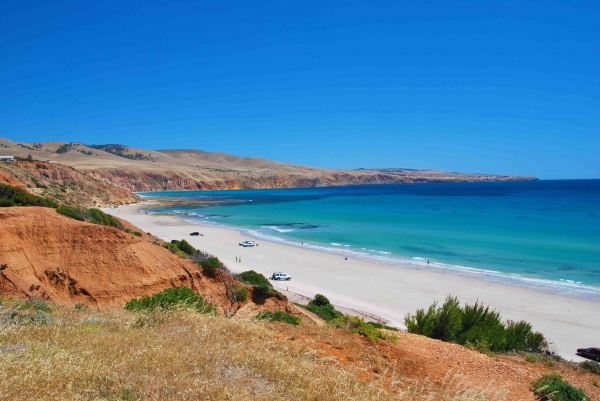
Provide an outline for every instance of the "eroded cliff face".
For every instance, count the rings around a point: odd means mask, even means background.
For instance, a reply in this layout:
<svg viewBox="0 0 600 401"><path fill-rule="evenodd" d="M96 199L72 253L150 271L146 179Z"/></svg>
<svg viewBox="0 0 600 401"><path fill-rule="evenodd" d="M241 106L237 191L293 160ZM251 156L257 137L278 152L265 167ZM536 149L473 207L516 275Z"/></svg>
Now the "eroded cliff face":
<svg viewBox="0 0 600 401"><path fill-rule="evenodd" d="M7 266L0 273L0 293L5 296L22 298L39 297L61 305L72 305L78 303L93 306L122 306L131 299L153 294L175 286L186 286L201 294L222 312L223 306L228 306L220 270L208 276L201 267L189 260L178 257L154 242L154 238L146 234L138 237L117 229L73 220L58 214L54 209L37 207L0 208L0 265ZM250 300L243 308L253 311L262 310L290 309L287 300L281 296L269 298L259 305Z"/></svg>
<svg viewBox="0 0 600 401"><path fill-rule="evenodd" d="M0 183L7 184L24 188L33 193L52 199L57 202L85 207L127 204L141 201L140 198L124 186L116 187L107 182L97 180L78 171L68 166L38 161L34 162L19 161L0 163Z"/></svg>
<svg viewBox="0 0 600 401"><path fill-rule="evenodd" d="M389 174L373 171L366 173L334 171L307 176L293 174L225 173L219 175L201 176L188 173L167 171L161 172L150 172L120 169L94 169L85 173L97 180L115 186L138 192L147 191L186 190L252 189L265 188L284 188L334 186L371 184L416 183L439 182L472 182L518 180L532 179L528 177L477 175L422 176L412 176L396 174Z"/></svg>

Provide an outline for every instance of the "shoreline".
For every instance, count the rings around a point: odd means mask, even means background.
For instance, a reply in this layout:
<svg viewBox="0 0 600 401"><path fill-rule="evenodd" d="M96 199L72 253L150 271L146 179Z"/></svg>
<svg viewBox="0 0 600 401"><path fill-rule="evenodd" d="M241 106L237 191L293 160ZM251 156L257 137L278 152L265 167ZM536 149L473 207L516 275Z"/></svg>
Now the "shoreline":
<svg viewBox="0 0 600 401"><path fill-rule="evenodd" d="M314 243L306 241L300 247L301 239L293 240L284 237L262 232L258 229L232 226L195 219L195 214L179 213L175 209L175 213L156 213L149 210L149 214L159 216L170 216L187 223L206 227L230 229L234 230L257 241L267 241L300 249L310 249L320 252L361 260L369 263L385 265L403 269L420 270L425 270L444 275L448 274L480 281L529 289L539 292L600 303L600 286L566 279L555 279L534 275L507 272L486 267L474 267L426 258L394 255L388 256L392 252L370 250L349 245L339 244ZM187 206L175 200L172 205L165 198L148 196L142 203L148 206L143 209L170 205ZM204 206L203 203L189 202L189 205ZM205 205L210 206L210 202Z"/></svg>
<svg viewBox="0 0 600 401"><path fill-rule="evenodd" d="M238 242L249 238L237 229L191 223L173 216L147 214L141 213L141 209L149 206L151 202L143 201L137 204L103 209L108 213L128 221L144 230L168 240L184 238L195 247L218 256L234 273L252 269L269 277L273 271L284 271L293 277L291 282L273 282L278 290L287 290L311 298L317 293L323 293L336 305L387 320L390 325L403 328L404 315L419 308L426 308L436 300L442 303L448 294L457 295L461 302L473 303L479 301L500 311L504 319L524 320L532 324L534 330L542 332L555 346L557 353L567 359L582 360L574 354L576 348L593 346L600 328L600 321L596 320L598 306L596 302L538 291L518 286L514 286L450 274L442 274L429 270L410 268L403 268L357 259L346 260L340 255L313 249L297 247L261 239L258 247L248 248L239 247ZM199 226L205 235L201 237L190 237L189 232L200 231ZM242 258L241 263L235 261L236 257Z"/></svg>

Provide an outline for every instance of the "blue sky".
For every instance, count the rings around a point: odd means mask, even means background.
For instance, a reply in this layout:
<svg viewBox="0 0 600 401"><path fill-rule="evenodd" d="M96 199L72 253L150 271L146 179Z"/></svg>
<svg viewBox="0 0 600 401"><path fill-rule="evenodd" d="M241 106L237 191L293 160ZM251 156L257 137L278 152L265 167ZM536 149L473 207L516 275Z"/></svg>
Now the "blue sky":
<svg viewBox="0 0 600 401"><path fill-rule="evenodd" d="M0 5L0 137L23 141L76 141L90 144L117 143L152 149L195 148L332 168L387 167L430 168L452 171L534 175L543 178L600 178L600 1L433 1L405 2L305 1L300 2L194 1L96 1L4 1Z"/></svg>

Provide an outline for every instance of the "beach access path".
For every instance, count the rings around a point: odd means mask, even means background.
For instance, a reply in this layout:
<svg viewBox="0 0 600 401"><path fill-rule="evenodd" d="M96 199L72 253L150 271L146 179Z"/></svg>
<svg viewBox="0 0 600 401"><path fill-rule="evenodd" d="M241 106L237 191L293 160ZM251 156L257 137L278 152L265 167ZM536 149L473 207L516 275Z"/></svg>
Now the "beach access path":
<svg viewBox="0 0 600 401"><path fill-rule="evenodd" d="M389 321L390 325L402 328L405 314L420 308L427 308L436 300L441 304L449 294L458 296L461 302L473 303L479 301L500 311L504 319L524 320L532 324L534 330L542 332L553 343L557 352L567 360L583 361L575 355L576 348L600 346L600 303L545 293L523 288L483 281L421 269L416 271L414 264L405 268L378 264L354 259L344 260L343 256L261 240L257 240L259 246L245 248L237 244L241 241L254 239L241 234L238 230L193 224L173 217L141 213L140 209L151 206L143 202L138 204L102 209L107 213L128 221L142 229L167 241L185 239L195 248L214 254L233 272L254 270L269 278L273 272L281 271L293 276L292 281L272 282L275 288L313 297L317 293L325 294L333 304L379 316ZM204 236L189 236L194 231L202 232Z"/></svg>

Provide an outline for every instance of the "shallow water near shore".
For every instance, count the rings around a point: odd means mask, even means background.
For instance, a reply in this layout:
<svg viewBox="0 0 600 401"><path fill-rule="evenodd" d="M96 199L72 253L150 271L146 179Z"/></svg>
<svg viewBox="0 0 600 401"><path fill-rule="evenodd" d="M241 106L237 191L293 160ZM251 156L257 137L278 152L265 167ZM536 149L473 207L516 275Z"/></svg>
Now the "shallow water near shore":
<svg viewBox="0 0 600 401"><path fill-rule="evenodd" d="M141 196L170 201L166 205L145 209L150 213L175 214L189 222L238 228L255 237L337 253L344 256L389 264L409 263L416 268L426 268L524 286L600 302L600 180L561 180L555 181L390 185L374 185L288 189L140 193Z"/></svg>

